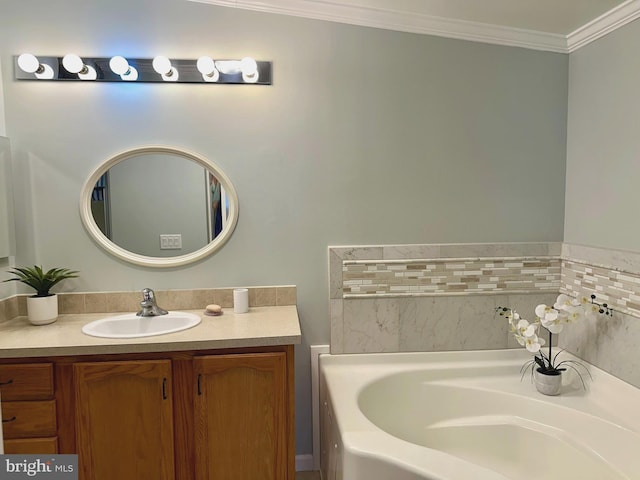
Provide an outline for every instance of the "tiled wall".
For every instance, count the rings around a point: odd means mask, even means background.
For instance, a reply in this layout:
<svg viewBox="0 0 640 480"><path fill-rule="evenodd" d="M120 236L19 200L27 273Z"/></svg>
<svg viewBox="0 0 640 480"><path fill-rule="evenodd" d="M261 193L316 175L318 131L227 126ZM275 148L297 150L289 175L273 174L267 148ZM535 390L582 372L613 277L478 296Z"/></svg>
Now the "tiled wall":
<svg viewBox="0 0 640 480"><path fill-rule="evenodd" d="M591 363L640 388L640 253L627 252L557 243L517 243L513 244L417 245L403 246L335 247L329 248L329 275L332 353L462 350L517 347L504 319L494 314L495 306L511 306L525 318L533 319L535 306L540 303L552 304L560 291L574 295L596 295L599 303L607 303L615 309L613 317L601 316L591 321L573 324L559 335L559 345Z"/></svg>
<svg viewBox="0 0 640 480"><path fill-rule="evenodd" d="M604 267L574 260L564 259L562 265L561 291L574 296L586 294L596 294L600 302L605 302L616 311L624 313L640 318L640 275L613 267Z"/></svg>
<svg viewBox="0 0 640 480"><path fill-rule="evenodd" d="M339 353L459 350L506 348L515 345L504 318L494 314L497 306L508 305L523 312L532 311L538 303L554 303L560 284L560 261L561 243L510 243L506 244L461 244L354 247L333 247L329 248L331 331L331 352Z"/></svg>
<svg viewBox="0 0 640 480"><path fill-rule="evenodd" d="M130 292L67 293L59 293L59 310L61 314L102 313L130 312L140 310L141 292ZM218 304L224 308L233 308L233 288L209 289L155 291L157 302L161 307L170 310L182 310L203 309L209 304ZM263 306L273 306L296 305L297 295L295 286L271 286L269 287L249 287L249 305L254 307ZM26 315L26 295L19 295L0 301L0 321L9 320L17 316Z"/></svg>
<svg viewBox="0 0 640 480"><path fill-rule="evenodd" d="M588 321L576 323L565 329L559 336L559 345L587 361L633 385L640 387L640 253L597 248L563 243L562 250L563 267L562 274L561 291L572 294L590 295L595 292L600 302L606 302L614 308L614 314L610 317L604 316Z"/></svg>
<svg viewBox="0 0 640 480"><path fill-rule="evenodd" d="M486 257L482 258L466 258L403 260L377 260L343 261L342 279L343 289L343 298L372 297L441 294L453 295L458 294L557 292L560 286L560 260L556 257L525 257L499 258Z"/></svg>

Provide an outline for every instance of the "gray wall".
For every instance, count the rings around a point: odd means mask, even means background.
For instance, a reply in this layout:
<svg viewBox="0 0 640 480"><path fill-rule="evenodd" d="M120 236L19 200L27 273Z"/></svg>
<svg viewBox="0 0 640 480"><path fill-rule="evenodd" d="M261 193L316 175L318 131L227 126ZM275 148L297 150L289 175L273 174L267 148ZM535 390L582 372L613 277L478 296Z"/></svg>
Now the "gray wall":
<svg viewBox="0 0 640 480"><path fill-rule="evenodd" d="M81 278L64 284L66 290L89 291L297 284L303 343L296 351L297 453L311 453L309 344L329 343L327 245L563 240L568 58L564 55L388 31L210 6L179 0L55 1L13 0L0 5L0 53L5 93L7 133L11 139L15 169L18 263L68 267L81 270ZM84 231L78 216L78 196L84 180L98 163L125 149L149 144L167 144L200 153L218 164L236 186L240 201L240 218L235 233L222 250L201 263L184 268L161 271L123 264L97 248ZM38 54L123 55L150 57L160 53L179 58L195 58L204 54L230 58L248 55L274 62L274 85L269 87L14 82L12 56L26 51Z"/></svg>
<svg viewBox="0 0 640 480"><path fill-rule="evenodd" d="M640 177L640 136L637 129L640 124L640 97L638 93L640 74L637 47L640 41L640 21L637 20L569 55L569 78L565 242L603 248L582 248L570 247L569 256L594 265L606 266L610 265L625 272L638 273L637 257L640 250L640 224L637 220L640 195L638 184ZM617 311L610 320L593 322L578 325L565 336L560 337L561 346L566 347L588 361L634 385L640 386L638 343L640 336L640 319Z"/></svg>
<svg viewBox="0 0 640 480"><path fill-rule="evenodd" d="M0 81L0 136L6 136L5 118L4 99L3 87L3 83L4 82ZM2 68L0 64L0 78L2 78Z"/></svg>
<svg viewBox="0 0 640 480"><path fill-rule="evenodd" d="M638 184L640 177L640 136L638 130L640 123L640 96L637 91L640 80L640 64L636 47L640 41L640 21L637 20L570 55L569 68L569 86L565 242L627 250L640 251L640 224L637 220L640 195Z"/></svg>

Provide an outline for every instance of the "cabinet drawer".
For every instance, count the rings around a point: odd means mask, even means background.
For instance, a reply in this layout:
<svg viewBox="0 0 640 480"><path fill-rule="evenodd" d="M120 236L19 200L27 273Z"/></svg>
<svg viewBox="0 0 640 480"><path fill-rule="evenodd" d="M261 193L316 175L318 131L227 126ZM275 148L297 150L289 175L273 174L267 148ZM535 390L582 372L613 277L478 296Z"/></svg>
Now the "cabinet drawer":
<svg viewBox="0 0 640 480"><path fill-rule="evenodd" d="M40 364L14 364L0 365L0 395L3 401L22 400L33 400L48 399L53 397L54 390L53 377L53 366L50 362Z"/></svg>
<svg viewBox="0 0 640 480"><path fill-rule="evenodd" d="M7 439L4 443L5 454L57 454L58 450L57 437L49 437L47 438L37 438L15 439Z"/></svg>
<svg viewBox="0 0 640 480"><path fill-rule="evenodd" d="M3 398L2 407L2 425L5 439L18 438L56 436L56 415L55 400L43 401L25 401L5 402Z"/></svg>

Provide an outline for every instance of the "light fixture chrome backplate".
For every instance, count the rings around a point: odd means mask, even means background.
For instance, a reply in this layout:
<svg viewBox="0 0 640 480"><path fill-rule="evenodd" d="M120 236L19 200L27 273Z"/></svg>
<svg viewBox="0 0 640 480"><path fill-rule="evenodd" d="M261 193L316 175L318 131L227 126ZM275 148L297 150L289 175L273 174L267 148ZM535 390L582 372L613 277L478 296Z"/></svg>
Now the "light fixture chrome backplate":
<svg viewBox="0 0 640 480"><path fill-rule="evenodd" d="M26 71L20 66L17 54L14 58L15 79L20 80L53 81L81 81L139 83L187 83L220 84L267 85L272 85L272 63L267 61L256 61L257 69L257 81L253 75L250 79L240 71L220 72L216 77L215 81L205 79L197 67L197 59L170 59L171 65L180 74L176 81L169 81L156 71L153 66L153 58L126 58L127 63L137 74L137 79L133 80L115 72L110 67L110 62L113 57L82 57L83 65L94 70L96 74L95 78L82 78L82 74L69 72L63 65L63 57L37 56L37 60L42 68L53 73L44 76L39 73ZM236 60L216 59L215 62L234 62L241 63L240 59Z"/></svg>

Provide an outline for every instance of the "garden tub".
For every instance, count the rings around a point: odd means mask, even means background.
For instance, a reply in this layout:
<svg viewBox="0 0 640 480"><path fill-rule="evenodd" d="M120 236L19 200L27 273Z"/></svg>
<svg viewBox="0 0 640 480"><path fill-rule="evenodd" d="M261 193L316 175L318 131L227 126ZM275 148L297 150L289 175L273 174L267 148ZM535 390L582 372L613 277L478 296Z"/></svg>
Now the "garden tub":
<svg viewBox="0 0 640 480"><path fill-rule="evenodd" d="M528 369L521 375L521 368L532 356L521 350L494 351L366 354L360 355L328 355L320 357L322 470L324 480L506 480L558 479L603 480L640 479L640 390L584 362L591 375L583 374L586 390L574 371L565 372L561 394L554 398L537 393ZM566 352L566 358L577 360Z"/></svg>

